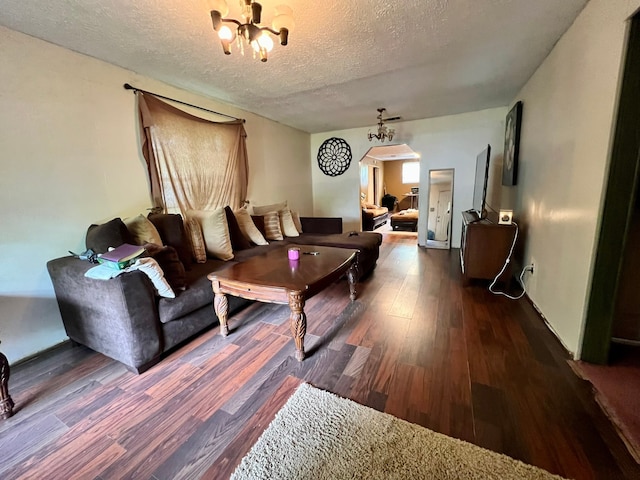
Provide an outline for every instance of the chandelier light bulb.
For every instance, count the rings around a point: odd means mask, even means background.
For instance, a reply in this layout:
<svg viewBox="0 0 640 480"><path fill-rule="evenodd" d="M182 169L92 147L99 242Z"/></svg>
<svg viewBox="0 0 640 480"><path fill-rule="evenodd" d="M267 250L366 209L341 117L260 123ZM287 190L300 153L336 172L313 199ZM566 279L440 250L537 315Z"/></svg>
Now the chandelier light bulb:
<svg viewBox="0 0 640 480"><path fill-rule="evenodd" d="M219 29L218 34L220 39L224 41L226 41L230 43L234 41L236 36L235 32L228 26L224 25Z"/></svg>
<svg viewBox="0 0 640 480"><path fill-rule="evenodd" d="M226 0L207 0L207 2L210 11L214 10L219 11L222 17L226 17L227 16L229 12L229 8L227 3Z"/></svg>
<svg viewBox="0 0 640 480"><path fill-rule="evenodd" d="M266 32L263 32L257 41L260 47L261 48L265 49L267 52L271 52L274 46L274 44L273 40L270 35Z"/></svg>

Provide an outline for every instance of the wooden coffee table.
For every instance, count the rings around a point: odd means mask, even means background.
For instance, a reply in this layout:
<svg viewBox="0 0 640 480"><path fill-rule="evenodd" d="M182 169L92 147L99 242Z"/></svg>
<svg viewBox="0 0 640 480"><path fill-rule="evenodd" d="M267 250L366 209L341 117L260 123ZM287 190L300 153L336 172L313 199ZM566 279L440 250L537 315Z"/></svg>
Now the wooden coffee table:
<svg viewBox="0 0 640 480"><path fill-rule="evenodd" d="M357 258L358 250L332 247L300 245L300 259L296 261L288 259L288 246L274 249L208 275L214 292L214 308L220 322L220 334L226 337L229 332L227 320L228 310L227 294L258 301L271 303L288 304L290 308L290 328L296 345L296 357L300 362L305 358L304 345L304 337L306 333L306 316L304 312L305 301L334 282L346 273L349 285L351 301L356 300Z"/></svg>

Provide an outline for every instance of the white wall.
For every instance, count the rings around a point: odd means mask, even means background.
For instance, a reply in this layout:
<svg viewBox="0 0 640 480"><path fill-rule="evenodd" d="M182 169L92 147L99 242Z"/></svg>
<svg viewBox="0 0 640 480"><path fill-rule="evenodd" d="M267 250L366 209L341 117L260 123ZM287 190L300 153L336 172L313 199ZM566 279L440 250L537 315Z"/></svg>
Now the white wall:
<svg viewBox="0 0 640 480"><path fill-rule="evenodd" d="M515 207L515 215L526 230L524 264L535 262L535 275L527 281L528 294L568 349L579 354L600 216L603 191L607 173L610 142L626 32L626 20L640 5L639 0L591 0L583 11L514 100L523 100L523 117L518 182L517 187L505 187L504 198Z"/></svg>
<svg viewBox="0 0 640 480"><path fill-rule="evenodd" d="M428 192L428 169L454 168L453 229L452 247L459 247L462 220L461 211L471 209L476 157L489 143L492 147L492 162L500 173L504 138L504 121L507 111L506 107L437 118L394 123L395 134L394 143L406 143L421 156L421 173L420 192ZM338 216L343 218L345 231L360 230L359 175L358 162L375 143L369 142L367 138L368 127L321 133L311 135L311 151L314 200L314 214L320 216ZM332 137L344 138L351 147L353 159L349 168L342 176L330 177L322 173L316 160L319 148L325 140ZM418 229L418 244L426 245L427 195L421 195L419 203L421 213ZM499 188L496 194L489 193L487 198L492 207L499 208ZM491 183L502 181L491 170L490 189L494 190Z"/></svg>
<svg viewBox="0 0 640 480"><path fill-rule="evenodd" d="M248 196L252 203L271 203L285 198L304 215L312 214L312 189L308 134L204 98L193 95L131 72L4 28L0 26L0 63L2 70L0 89L0 192L2 233L0 244L0 348L12 363L63 341L66 337L45 265L48 260L66 254L67 250L84 251L84 236L88 225L95 221L144 212L150 205L145 163L139 149L135 96L121 87L126 81L141 88L248 119L246 125L250 175Z"/></svg>

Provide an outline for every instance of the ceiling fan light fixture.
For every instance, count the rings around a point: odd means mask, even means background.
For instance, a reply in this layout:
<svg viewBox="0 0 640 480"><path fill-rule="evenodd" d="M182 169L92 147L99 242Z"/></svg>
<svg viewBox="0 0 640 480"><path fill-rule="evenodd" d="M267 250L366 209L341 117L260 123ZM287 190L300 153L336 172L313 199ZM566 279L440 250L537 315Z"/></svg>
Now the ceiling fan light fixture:
<svg viewBox="0 0 640 480"><path fill-rule="evenodd" d="M384 123L383 114L386 110L385 108L378 108L377 110L379 113L377 117L378 123L377 133L372 133L369 130L368 137L369 141L376 139L382 142L386 141L384 140L392 141L395 134L395 130L387 127Z"/></svg>
<svg viewBox="0 0 640 480"><path fill-rule="evenodd" d="M240 0L243 20L241 21L226 17L229 11L226 0L207 0L210 10L214 30L218 33L225 55L231 55L230 46L236 42L242 55L246 47L250 46L254 53L254 59L258 53L260 60L265 63L268 59L268 53L274 48L274 41L271 35L277 36L282 46L287 46L289 33L294 26L291 8L285 5L279 5L276 9L276 14L273 21L273 28L266 26L260 26L262 18L262 5L252 0ZM234 27L227 24L234 24Z"/></svg>

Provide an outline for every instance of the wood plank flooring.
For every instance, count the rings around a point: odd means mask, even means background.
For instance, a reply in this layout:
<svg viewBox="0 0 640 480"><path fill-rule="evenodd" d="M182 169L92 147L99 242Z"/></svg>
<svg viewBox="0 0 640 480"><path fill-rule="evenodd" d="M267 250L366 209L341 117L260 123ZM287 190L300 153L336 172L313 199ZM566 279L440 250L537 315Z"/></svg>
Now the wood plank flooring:
<svg viewBox="0 0 640 480"><path fill-rule="evenodd" d="M231 335L222 339L216 327L175 351L144 375L133 375L120 364L83 347L64 346L13 368L9 388L16 405L15 417L0 423L0 479L220 479L228 476L302 381L434 430L510 456L572 479L640 478L640 469L593 398L590 385L576 376L567 363L568 357L527 300L512 301L489 293L484 282L461 286L458 251L418 249L413 237L386 234L376 270L358 286L358 300L349 302L347 280L342 280L307 302L308 330L306 340L307 360L296 362L288 325L289 307L255 303L230 319Z"/></svg>

